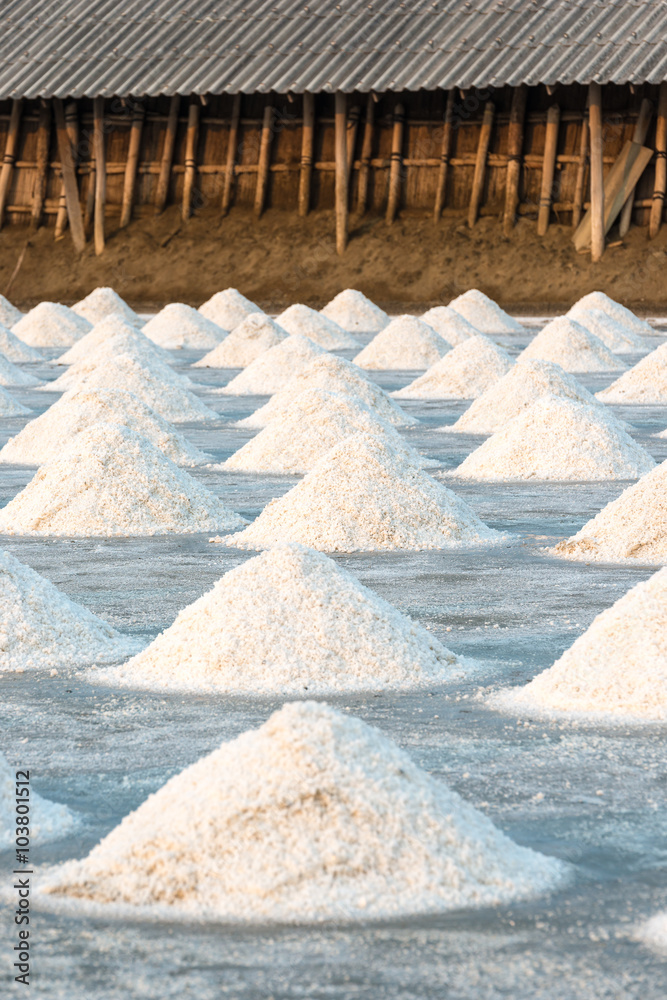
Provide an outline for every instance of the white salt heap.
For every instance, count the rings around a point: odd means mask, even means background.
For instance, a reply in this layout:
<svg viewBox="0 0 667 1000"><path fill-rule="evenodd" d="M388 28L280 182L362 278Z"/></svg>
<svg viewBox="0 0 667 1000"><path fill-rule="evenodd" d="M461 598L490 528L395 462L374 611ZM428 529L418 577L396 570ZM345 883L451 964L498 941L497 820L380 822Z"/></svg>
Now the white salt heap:
<svg viewBox="0 0 667 1000"><path fill-rule="evenodd" d="M290 335L268 316L263 313L251 313L220 343L196 363L192 367L235 368L245 368L261 354L285 340Z"/></svg>
<svg viewBox="0 0 667 1000"><path fill-rule="evenodd" d="M294 304L282 312L276 319L276 323L290 334L307 337L325 349L332 350L357 348L361 345L355 338L336 323L322 314L302 304Z"/></svg>
<svg viewBox="0 0 667 1000"><path fill-rule="evenodd" d="M174 623L144 651L122 666L93 675L114 684L144 688L227 692L237 694L323 695L343 691L374 690L400 690L429 686L450 680L460 665L456 657L426 631L362 585L344 569L321 553L297 544L278 546L227 572L208 593L180 612Z"/></svg>
<svg viewBox="0 0 667 1000"><path fill-rule="evenodd" d="M98 423L79 434L52 460L40 468L24 489L0 511L0 532L11 534L37 534L79 536L122 536L231 530L245 523L244 519L224 506L217 497L158 451L146 438L121 425Z"/></svg>
<svg viewBox="0 0 667 1000"><path fill-rule="evenodd" d="M533 339L519 356L519 360L535 359L553 361L569 372L588 372L625 370L626 365L612 354L602 341L579 323L568 316L561 316L549 322Z"/></svg>
<svg viewBox="0 0 667 1000"><path fill-rule="evenodd" d="M644 923L639 930L638 937L646 946L660 953L667 953L667 911L657 914Z"/></svg>
<svg viewBox="0 0 667 1000"><path fill-rule="evenodd" d="M4 551L0 550L0 632L2 639L0 646L0 672L21 671L25 669L71 667L97 663L113 663L132 655L143 647L144 642L120 634L90 611L72 601L49 581Z"/></svg>
<svg viewBox="0 0 667 1000"><path fill-rule="evenodd" d="M580 298L573 308L592 309L600 310L625 328L640 336L650 335L654 333L652 327L645 321L641 319L634 313L602 292L594 291Z"/></svg>
<svg viewBox="0 0 667 1000"><path fill-rule="evenodd" d="M477 330L487 334L525 333L524 327L507 313L493 300L477 289L472 289L450 301L449 307L461 315Z"/></svg>
<svg viewBox="0 0 667 1000"><path fill-rule="evenodd" d="M53 802L42 797L31 788L29 797L30 807L30 845L51 841L66 835L76 825L76 819L67 806ZM16 773L22 766L11 768L4 755L0 753L0 850L15 847L16 841Z"/></svg>
<svg viewBox="0 0 667 1000"><path fill-rule="evenodd" d="M576 401L602 410L606 410L573 376L567 373L558 365L552 362L536 360L519 361L499 380L478 397L454 424L444 429L450 431L474 434L490 434L504 426L511 420L543 397L549 395Z"/></svg>
<svg viewBox="0 0 667 1000"><path fill-rule="evenodd" d="M101 349L105 357L122 353L133 353L138 357L156 359L168 364L171 359L169 352L159 347L145 336L143 332L117 314L112 314L94 325L89 332L52 363L59 365L73 365L80 361L89 362Z"/></svg>
<svg viewBox="0 0 667 1000"><path fill-rule="evenodd" d="M227 330L222 328L195 309L183 303L170 303L146 323L143 329L144 334L155 343L166 349L177 349L210 350L219 344L227 334Z"/></svg>
<svg viewBox="0 0 667 1000"><path fill-rule="evenodd" d="M4 295L0 294L0 324L10 329L22 318L23 313L12 304Z"/></svg>
<svg viewBox="0 0 667 1000"><path fill-rule="evenodd" d="M667 567L635 586L612 606L597 616L591 625L555 663L524 687L503 692L494 700L505 707L524 712L567 712L598 716L629 716L658 721L667 721Z"/></svg>
<svg viewBox="0 0 667 1000"><path fill-rule="evenodd" d="M354 359L355 364L365 369L425 369L438 360L450 349L450 345L426 323L411 315L401 315L393 319Z"/></svg>
<svg viewBox="0 0 667 1000"><path fill-rule="evenodd" d="M138 327L143 326L143 321L135 311L110 287L98 287L72 307L73 311L86 319L93 325L112 314L118 314L128 322Z"/></svg>
<svg viewBox="0 0 667 1000"><path fill-rule="evenodd" d="M478 335L480 331L461 315L448 306L438 306L430 309L422 315L421 319L441 336L448 344L455 346L472 336Z"/></svg>
<svg viewBox="0 0 667 1000"><path fill-rule="evenodd" d="M364 372L351 362L329 354L323 354L298 371L269 401L251 415L237 422L236 427L262 428L274 420L281 419L297 397L305 390L318 388L348 396L356 402L364 404L377 418L394 426L414 426L419 424L418 420L404 412L380 387L371 382Z"/></svg>
<svg viewBox="0 0 667 1000"><path fill-rule="evenodd" d="M43 355L38 351L24 342L6 327L0 324L0 354L4 355L10 361L16 363L27 363L44 361Z"/></svg>
<svg viewBox="0 0 667 1000"><path fill-rule="evenodd" d="M28 345L40 347L69 347L91 330L92 325L88 320L62 304L44 301L33 308L12 327L12 332Z"/></svg>
<svg viewBox="0 0 667 1000"><path fill-rule="evenodd" d="M506 352L484 335L476 335L465 340L434 364L421 376L402 389L391 394L396 398L441 399L455 398L470 399L479 396L506 374L512 366L512 360Z"/></svg>
<svg viewBox="0 0 667 1000"><path fill-rule="evenodd" d="M154 345L144 337L144 341L134 339L134 330L127 333L119 333L109 338L105 338L90 354L73 364L56 379L43 385L43 391L61 391L81 387L90 375L99 368L115 362L120 356L128 356L151 372L153 376L166 384L183 388L190 388L193 384L187 375L176 372L154 353Z"/></svg>
<svg viewBox="0 0 667 1000"><path fill-rule="evenodd" d="M45 412L30 422L0 450L0 463L24 465L41 465L59 456L64 445L69 443L74 437L97 423L122 424L148 440L163 454L178 465L191 467L208 463L212 459L194 447L173 427L138 398L122 389L98 389L69 390Z"/></svg>
<svg viewBox="0 0 667 1000"><path fill-rule="evenodd" d="M572 537L559 543L551 552L555 555L576 560L614 563L630 560L646 564L667 562L667 460L628 488L615 500L611 502L589 521Z"/></svg>
<svg viewBox="0 0 667 1000"><path fill-rule="evenodd" d="M24 406L17 401L5 389L0 386L0 417L9 417L26 415L32 412L29 408Z"/></svg>
<svg viewBox="0 0 667 1000"><path fill-rule="evenodd" d="M282 542L297 541L322 551L338 551L448 548L505 542L507 536L487 527L461 499L425 473L385 438L376 439L358 433L331 449L299 483L283 497L271 501L246 531L217 540L242 548L265 548Z"/></svg>
<svg viewBox="0 0 667 1000"><path fill-rule="evenodd" d="M623 354L642 352L646 351L646 343L644 339L623 325L600 309L587 308L577 304L568 311L567 315L583 326L591 333L600 339L611 352Z"/></svg>
<svg viewBox="0 0 667 1000"><path fill-rule="evenodd" d="M321 311L322 315L331 320L348 332L365 334L376 333L389 324L389 316L362 293L353 289L345 289L336 295Z"/></svg>
<svg viewBox="0 0 667 1000"><path fill-rule="evenodd" d="M0 354L0 386L12 386L33 387L42 385L41 381L30 373L24 371L16 365L7 359L4 355Z"/></svg>
<svg viewBox="0 0 667 1000"><path fill-rule="evenodd" d="M233 288L229 288L215 294L199 307L199 311L205 318L210 320L224 330L231 331L242 322L248 316L253 313L261 313L262 311L257 305Z"/></svg>
<svg viewBox="0 0 667 1000"><path fill-rule="evenodd" d="M285 705L257 730L246 732L172 778L104 839L85 859L67 862L50 875L45 891L90 902L159 908L152 912L238 922L304 922L395 917L495 904L548 891L562 881L567 870L562 862L516 845L485 816L412 762L410 756L375 728L318 702L300 702Z"/></svg>
<svg viewBox="0 0 667 1000"><path fill-rule="evenodd" d="M543 397L508 422L468 456L453 474L464 478L509 481L531 479L564 481L573 480L578 481L638 478L656 467L653 458L626 433L611 414L606 414L598 407L592 407L573 400L548 395Z"/></svg>
<svg viewBox="0 0 667 1000"><path fill-rule="evenodd" d="M606 403L629 404L667 404L667 342L661 345L641 360L633 367L622 375L607 388L597 393L597 398Z"/></svg>
<svg viewBox="0 0 667 1000"><path fill-rule="evenodd" d="M284 387L297 372L317 358L325 354L325 350L306 337L297 335L289 337L260 355L224 387L216 391L220 393L234 395L272 395Z"/></svg>

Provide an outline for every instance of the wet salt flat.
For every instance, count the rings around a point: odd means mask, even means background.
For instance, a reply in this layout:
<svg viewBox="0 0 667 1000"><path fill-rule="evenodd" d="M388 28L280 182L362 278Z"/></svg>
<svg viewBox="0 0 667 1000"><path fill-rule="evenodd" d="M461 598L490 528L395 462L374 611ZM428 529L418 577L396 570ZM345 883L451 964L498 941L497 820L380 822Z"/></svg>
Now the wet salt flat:
<svg viewBox="0 0 667 1000"><path fill-rule="evenodd" d="M401 610L415 617L451 649L477 661L463 680L416 695L342 696L328 701L382 729L431 773L441 777L519 843L572 862L572 880L557 893L509 906L378 924L246 929L207 924L125 922L35 911L34 996L79 1000L188 997L281 998L400 998L404 1000L501 998L663 998L667 989L667 963L633 939L635 925L667 906L667 761L664 725L595 725L503 715L485 707L484 693L500 685L521 684L552 662L605 609L655 567L590 565L552 559L543 549L577 530L628 483L477 483L452 480L450 484L490 526L511 532L517 540L505 547L472 551L337 555L333 558ZM32 851L38 865L81 856L168 778L227 740L262 723L281 701L115 691L64 671L0 675L3 748L12 764L30 768L35 791L69 805L81 818L75 835ZM2 537L2 546L122 631L153 637L222 574L253 554L210 544L206 536L99 539ZM179 425L191 442L222 461L253 435L228 424L253 412L266 398L214 396L207 389L226 383L235 372L189 369L204 401L222 414L219 427ZM483 438L446 432L468 404L403 402L424 424L402 434L445 468L454 468ZM195 469L193 474L236 510L251 518L298 479ZM632 428L632 434L658 461L667 458L667 441L650 437L667 426L666 407L612 407ZM32 476L32 470L0 465L0 504L4 505ZM57 397L48 393L11 390L18 400L41 412ZM414 372L376 373L386 390L407 385ZM28 421L23 417L0 423L0 445ZM582 376L583 385L594 391L613 381L609 375ZM500 340L514 355L529 338L503 336ZM172 352L178 369L204 352ZM59 371L46 365L29 368L52 379ZM5 941L12 933L6 906L1 917Z"/></svg>

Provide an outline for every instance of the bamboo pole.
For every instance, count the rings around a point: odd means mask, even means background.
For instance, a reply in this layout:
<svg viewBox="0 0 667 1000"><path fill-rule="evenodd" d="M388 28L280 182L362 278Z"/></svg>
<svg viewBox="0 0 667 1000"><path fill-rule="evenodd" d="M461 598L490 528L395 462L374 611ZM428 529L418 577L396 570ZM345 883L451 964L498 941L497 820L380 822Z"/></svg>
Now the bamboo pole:
<svg viewBox="0 0 667 1000"><path fill-rule="evenodd" d="M357 210L361 215L366 211L368 200L368 195L372 149L375 103L372 93L369 93L367 101L358 180L357 199Z"/></svg>
<svg viewBox="0 0 667 1000"><path fill-rule="evenodd" d="M521 168L521 158L523 150L524 125L527 95L527 86L523 84L513 88L508 135L508 159L506 179L505 204L503 222L503 231L505 236L509 236L515 224L519 200L519 188Z"/></svg>
<svg viewBox="0 0 667 1000"><path fill-rule="evenodd" d="M656 160L654 190L649 222L649 238L654 239L660 230L664 210L665 196L667 185L667 82L662 82L660 86L655 140Z"/></svg>
<svg viewBox="0 0 667 1000"><path fill-rule="evenodd" d="M544 236L548 230L553 193L560 115L560 109L558 105L551 105L547 112L547 117L540 200L538 215L537 232L538 236Z"/></svg>
<svg viewBox="0 0 667 1000"><path fill-rule="evenodd" d="M472 191L468 217L468 225L471 229L477 220L483 192L486 167L486 162L493 124L495 108L493 102L489 101L485 105L477 152L473 180Z"/></svg>
<svg viewBox="0 0 667 1000"><path fill-rule="evenodd" d="M271 139L272 141L274 109L269 103L264 110L260 147L258 165L257 182L255 194L254 213L259 218L264 210L268 184L270 161Z"/></svg>
<svg viewBox="0 0 667 1000"><path fill-rule="evenodd" d="M67 210L72 237L75 248L79 252L83 251L85 244L85 234L82 217L71 140L67 131L62 101L56 98L54 102L54 109L62 174L65 191Z"/></svg>
<svg viewBox="0 0 667 1000"><path fill-rule="evenodd" d="M239 92L234 97L230 122L224 183L222 203L222 215L225 216L228 212L230 207L235 169L235 163L237 154L238 138L241 104L241 96Z"/></svg>
<svg viewBox="0 0 667 1000"><path fill-rule="evenodd" d="M125 172L120 222L120 228L126 227L131 219L135 190L137 171L144 117L144 107L140 104L134 104L127 160Z"/></svg>
<svg viewBox="0 0 667 1000"><path fill-rule="evenodd" d="M392 140L391 162L390 167L388 200L386 214L386 224L392 224L396 216L399 207L401 188L402 160L402 150L405 119L405 110L403 105L399 103L395 107Z"/></svg>
<svg viewBox="0 0 667 1000"><path fill-rule="evenodd" d="M335 200L336 222L336 244L338 254L343 254L346 248L348 233L348 187L346 131L346 119L347 115L346 94L336 91L335 100Z"/></svg>
<svg viewBox="0 0 667 1000"><path fill-rule="evenodd" d="M65 108L65 123L66 131L70 141L72 149L75 151L78 144L78 131L77 106L75 102L69 102ZM54 238L58 240L63 237L67 224L67 208L64 179L61 184L61 192L59 200L59 204L54 233Z"/></svg>
<svg viewBox="0 0 667 1000"><path fill-rule="evenodd" d="M442 215L446 198L446 186L452 143L452 116L454 101L454 89L448 92L445 110L441 147L440 161L434 211L434 221L438 222Z"/></svg>
<svg viewBox="0 0 667 1000"><path fill-rule="evenodd" d="M95 184L94 227L94 240L95 252L98 256L103 253L105 246L104 217L105 213L106 187L106 170L104 124L104 98L97 96L94 100L94 147L96 171Z"/></svg>
<svg viewBox="0 0 667 1000"><path fill-rule="evenodd" d="M349 111L347 126L347 160L348 184L350 184L354 160L354 156L358 127L361 115L361 110L359 106L355 104Z"/></svg>
<svg viewBox="0 0 667 1000"><path fill-rule="evenodd" d="M645 98L641 102L638 118L634 129L632 141L640 145L644 145L653 112L653 105L651 101ZM635 192L634 186L625 203L621 212L619 226L619 234L622 239L626 236L631 224L633 207Z"/></svg>
<svg viewBox="0 0 667 1000"><path fill-rule="evenodd" d="M303 98L303 116L302 139L298 199L298 214L303 217L308 214L310 203L310 194L313 165L314 133L314 94L304 91Z"/></svg>
<svg viewBox="0 0 667 1000"><path fill-rule="evenodd" d="M588 124L588 120L585 115L582 120L582 129L580 139L580 149L575 184L575 188L573 202L572 225L575 230L578 227L582 217L584 197L584 184L588 152L589 129Z"/></svg>
<svg viewBox="0 0 667 1000"><path fill-rule="evenodd" d="M51 105L43 98L40 104L37 135L35 179L34 178L31 218L31 227L37 230L41 221L46 191L49 162L49 150L51 134Z"/></svg>
<svg viewBox="0 0 667 1000"><path fill-rule="evenodd" d="M180 105L180 97L176 95L171 98L169 113L165 131L165 135L155 198L155 213L160 214L165 208L168 196L173 157Z"/></svg>
<svg viewBox="0 0 667 1000"><path fill-rule="evenodd" d="M589 86L589 121L591 150L590 154L591 228L591 259L593 263L600 261L604 252L605 239L604 230L604 177L601 87L599 83L592 82Z"/></svg>
<svg viewBox="0 0 667 1000"><path fill-rule="evenodd" d="M0 228L2 227L9 191L18 142L22 105L21 100L13 100L2 166L0 174Z"/></svg>
<svg viewBox="0 0 667 1000"><path fill-rule="evenodd" d="M199 127L200 102L192 100L189 106L185 156L185 168L182 199L182 221L187 221L191 215L192 197L196 174L196 151Z"/></svg>

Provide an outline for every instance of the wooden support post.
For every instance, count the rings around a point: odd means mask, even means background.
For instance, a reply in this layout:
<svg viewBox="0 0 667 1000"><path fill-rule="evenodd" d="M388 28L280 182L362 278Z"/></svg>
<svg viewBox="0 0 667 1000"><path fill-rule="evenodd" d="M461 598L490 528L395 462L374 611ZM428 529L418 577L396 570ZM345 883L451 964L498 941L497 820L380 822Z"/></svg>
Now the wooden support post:
<svg viewBox="0 0 667 1000"><path fill-rule="evenodd" d="M313 165L314 137L314 94L304 91L303 98L303 116L302 139L298 199L298 214L303 217L308 214L310 203L310 194Z"/></svg>
<svg viewBox="0 0 667 1000"><path fill-rule="evenodd" d="M523 149L524 123L527 97L527 86L523 84L513 88L508 135L508 161L506 177L505 204L503 220L503 231L505 236L509 236L515 224L519 200L519 189L521 169L521 160Z"/></svg>
<svg viewBox="0 0 667 1000"><path fill-rule="evenodd" d="M255 215L259 218L264 210L269 177L271 142L272 138L274 110L271 105L267 105L264 110L258 165L254 209Z"/></svg>
<svg viewBox="0 0 667 1000"><path fill-rule="evenodd" d="M46 191L49 160L49 152L51 133L51 106L46 100L42 99L39 110L36 151L36 164L33 190L31 216L31 228L36 229L40 226Z"/></svg>
<svg viewBox="0 0 667 1000"><path fill-rule="evenodd" d="M366 211L368 200L373 135L375 102L372 93L369 93L367 100L359 173L357 195L357 210L361 215Z"/></svg>
<svg viewBox="0 0 667 1000"><path fill-rule="evenodd" d="M189 106L185 156L183 192L182 199L182 221L187 221L191 215L192 197L196 174L196 152L199 127L199 121L200 105L199 101L192 100Z"/></svg>
<svg viewBox="0 0 667 1000"><path fill-rule="evenodd" d="M573 203L572 225L575 230L578 227L582 217L585 185L585 175L588 156L588 146L589 134L588 119L585 114L582 120L582 129L580 139L580 149L575 184Z"/></svg>
<svg viewBox="0 0 667 1000"><path fill-rule="evenodd" d="M336 245L338 254L343 254L346 248L348 233L348 180L347 167L346 120L347 115L346 94L336 91L335 100L335 201L336 223Z"/></svg>
<svg viewBox="0 0 667 1000"><path fill-rule="evenodd" d="M85 235L81 211L74 159L72 152L72 145L70 137L67 131L62 101L55 97L54 102L54 109L62 174L65 191L67 210L72 237L75 248L80 253L85 247Z"/></svg>
<svg viewBox="0 0 667 1000"><path fill-rule="evenodd" d="M125 171L120 223L120 229L125 227L130 223L134 197L144 116L144 109L141 104L135 103L133 110L127 161Z"/></svg>
<svg viewBox="0 0 667 1000"><path fill-rule="evenodd" d="M361 115L361 110L359 106L355 105L350 109L347 124L347 158L348 184L350 184L353 166L355 157L354 157L358 127Z"/></svg>
<svg viewBox="0 0 667 1000"><path fill-rule="evenodd" d="M476 222L482 198L485 178L486 162L493 124L495 108L492 102L488 101L485 106L481 128L476 158L468 217L468 225L471 229Z"/></svg>
<svg viewBox="0 0 667 1000"><path fill-rule="evenodd" d="M180 97L176 95L171 98L170 106L166 128L155 199L155 213L160 214L164 209L167 202L177 128L180 105Z"/></svg>
<svg viewBox="0 0 667 1000"><path fill-rule="evenodd" d="M4 214L7 203L13 168L16 158L16 151L18 142L22 105L21 100L13 100L2 166L0 174L0 229L4 221Z"/></svg>
<svg viewBox="0 0 667 1000"><path fill-rule="evenodd" d="M434 211L434 221L438 222L442 215L446 198L446 187L453 133L452 126L452 117L455 93L453 89L448 92L443 127L439 170Z"/></svg>
<svg viewBox="0 0 667 1000"><path fill-rule="evenodd" d="M92 236L93 228L96 182L96 175L94 155L91 157L88 178L88 184L86 196L84 219L84 227L87 240Z"/></svg>
<svg viewBox="0 0 667 1000"><path fill-rule="evenodd" d="M651 101L645 98L641 102L640 110L633 134L632 141L640 145L644 145L653 112L653 105ZM619 226L619 234L621 238L625 237L631 225L633 205L635 197L635 188L634 186L625 203L621 212Z"/></svg>
<svg viewBox="0 0 667 1000"><path fill-rule="evenodd" d="M95 184L94 227L94 243L96 255L101 255L105 247L105 238L104 223L106 192L106 165L104 123L104 98L97 96L94 100L94 150L96 171Z"/></svg>
<svg viewBox="0 0 667 1000"><path fill-rule="evenodd" d="M591 245L591 259L593 263L600 261L604 252L605 237L604 232L604 177L603 154L602 113L601 88L600 83L592 82L589 86L589 114L590 144L591 148L590 157Z"/></svg>
<svg viewBox="0 0 667 1000"><path fill-rule="evenodd" d="M560 109L558 105L551 105L547 112L547 117L540 200L538 215L537 232L538 236L544 236L547 232L553 196L554 180L560 117Z"/></svg>
<svg viewBox="0 0 667 1000"><path fill-rule="evenodd" d="M76 150L78 143L78 131L77 106L75 102L70 102L65 107L65 124L67 133L73 150ZM55 226L55 239L58 240L63 237L67 224L67 209L64 180L61 185L61 191L57 216Z"/></svg>
<svg viewBox="0 0 667 1000"><path fill-rule="evenodd" d="M656 161L653 200L650 213L649 228L649 238L654 239L660 229L664 212L665 196L667 188L667 82L662 82L660 86L656 127L655 148Z"/></svg>
<svg viewBox="0 0 667 1000"><path fill-rule="evenodd" d="M232 194L238 143L238 137L241 103L241 96L239 92L234 96L228 141L225 174L222 203L222 215L225 216L228 212L230 207Z"/></svg>
<svg viewBox="0 0 667 1000"><path fill-rule="evenodd" d="M392 140L392 145L389 180L388 200L386 214L386 224L392 224L396 216L399 207L401 190L402 156L403 137L405 120L405 110L403 105L399 103L395 107Z"/></svg>

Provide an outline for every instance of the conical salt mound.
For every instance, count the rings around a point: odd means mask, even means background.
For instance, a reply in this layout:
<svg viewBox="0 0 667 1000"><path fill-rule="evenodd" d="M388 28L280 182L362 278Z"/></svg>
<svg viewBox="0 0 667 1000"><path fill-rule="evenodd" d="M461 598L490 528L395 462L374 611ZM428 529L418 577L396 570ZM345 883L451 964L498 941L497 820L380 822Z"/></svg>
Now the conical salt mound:
<svg viewBox="0 0 667 1000"><path fill-rule="evenodd" d="M179 613L174 624L161 634L146 650L118 668L105 671L102 677L110 683L143 688L221 691L238 694L322 695L341 691L410 689L449 681L459 664L455 656L418 624L405 617L326 556L298 544L278 546L227 572L208 593Z"/></svg>
<svg viewBox="0 0 667 1000"><path fill-rule="evenodd" d="M120 634L90 611L72 601L49 581L4 551L0 550L0 629L2 636L0 651L0 672L42 668L70 667L96 663L113 663L132 655L143 647L144 642Z"/></svg>
<svg viewBox="0 0 667 1000"><path fill-rule="evenodd" d="M641 319L634 313L602 292L594 291L580 298L573 308L592 309L600 310L625 328L640 336L650 335L654 333L652 327L645 321Z"/></svg>
<svg viewBox="0 0 667 1000"><path fill-rule="evenodd" d="M608 387L595 395L605 403L630 404L667 404L667 343L663 343L615 381Z"/></svg>
<svg viewBox="0 0 667 1000"><path fill-rule="evenodd" d="M4 296L0 294L0 324L10 329L21 320L24 314L18 309Z"/></svg>
<svg viewBox="0 0 667 1000"><path fill-rule="evenodd" d="M26 415L32 412L29 408L22 405L9 394L4 388L0 387L0 417L9 417Z"/></svg>
<svg viewBox="0 0 667 1000"><path fill-rule="evenodd" d="M98 287L77 303L71 308L74 312L88 320L93 325L113 314L118 314L127 321L138 327L143 326L143 321L135 311L110 287Z"/></svg>
<svg viewBox="0 0 667 1000"><path fill-rule="evenodd" d="M76 824L76 819L67 806L45 799L31 788L29 798L30 809L29 813L30 819L29 835L31 845L55 840L68 834ZM16 821L17 816L16 773L22 762L12 769L4 756L0 753L0 850L15 848L17 832Z"/></svg>
<svg viewBox="0 0 667 1000"><path fill-rule="evenodd" d="M575 560L615 563L630 560L646 564L661 564L667 560L667 460L624 491L618 498L607 505L578 532L570 538L561 542L552 550L553 554Z"/></svg>
<svg viewBox="0 0 667 1000"><path fill-rule="evenodd" d="M401 315L393 319L354 359L354 363L364 369L401 369L424 369L436 362L450 349L450 345L426 323L411 315Z"/></svg>
<svg viewBox="0 0 667 1000"><path fill-rule="evenodd" d="M0 531L9 534L37 534L79 536L127 536L231 530L245 523L244 519L224 506L218 498L154 448L147 439L120 425L99 423L77 435L59 456L40 468L25 488L0 511Z"/></svg>
<svg viewBox="0 0 667 1000"><path fill-rule="evenodd" d="M155 352L155 347L147 338L135 339L135 331L130 331L119 333L101 342L95 350L84 358L74 363L55 380L46 384L42 387L45 392L62 391L82 387L92 373L97 369L115 361L122 356L129 356L136 362L152 372L154 377L158 378L166 384L189 389L193 384L187 375L176 372L163 361Z"/></svg>
<svg viewBox="0 0 667 1000"><path fill-rule="evenodd" d="M289 337L260 355L225 386L216 391L223 394L238 395L272 395L284 387L296 373L317 358L327 352L307 337L296 335Z"/></svg>
<svg viewBox="0 0 667 1000"><path fill-rule="evenodd" d="M43 355L38 351L24 342L7 328L7 327L0 325L0 354L4 355L8 360L14 363L23 363L40 362L44 361Z"/></svg>
<svg viewBox="0 0 667 1000"><path fill-rule="evenodd" d="M447 548L488 544L505 541L507 536L487 527L459 497L434 480L392 446L386 438L376 439L358 433L331 449L299 483L283 497L271 501L253 524L239 534L227 536L223 541L232 546L260 549L283 542L296 541L323 551L343 551Z"/></svg>
<svg viewBox="0 0 667 1000"><path fill-rule="evenodd" d="M336 295L321 311L322 315L331 320L345 330L353 334L358 333L367 334L376 333L389 324L389 316L362 293L353 289L345 289Z"/></svg>
<svg viewBox="0 0 667 1000"><path fill-rule="evenodd" d="M91 330L91 323L86 319L67 307L58 303L43 301L24 316L12 327L12 331L17 337L28 345L40 347L69 347Z"/></svg>
<svg viewBox="0 0 667 1000"><path fill-rule="evenodd" d="M395 917L495 904L544 892L561 883L567 870L564 863L515 844L484 815L422 769L381 732L322 703L300 702L285 705L257 730L246 732L175 776L130 815L82 860L69 861L51 874L45 892L94 902L160 908L156 911L238 922L304 922Z"/></svg>
<svg viewBox="0 0 667 1000"><path fill-rule="evenodd" d="M276 323L292 335L299 335L307 337L325 349L333 350L357 348L361 345L352 335L322 314L302 304L294 304L281 313L276 319Z"/></svg>
<svg viewBox="0 0 667 1000"><path fill-rule="evenodd" d="M73 365L80 361L87 362L102 350L104 358L115 354L128 353L127 348L138 356L154 359L167 363L172 359L169 352L157 346L144 333L117 314L112 314L94 325L87 334L52 363L59 365Z"/></svg>
<svg viewBox="0 0 667 1000"><path fill-rule="evenodd" d="M21 465L41 465L58 457L63 447L79 434L99 422L124 425L149 440L160 452L178 465L190 467L205 464L213 460L193 446L174 428L137 397L128 392L115 389L69 390L46 411L30 422L0 450L0 462Z"/></svg>
<svg viewBox="0 0 667 1000"><path fill-rule="evenodd" d="M572 376L555 363L537 360L519 361L498 381L477 398L453 425L446 427L447 431L475 434L492 434L540 399L549 395L571 400L604 410L603 406Z"/></svg>
<svg viewBox="0 0 667 1000"><path fill-rule="evenodd" d="M254 313L259 313L263 312L257 305L233 288L229 288L215 294L199 307L199 311L205 318L210 320L224 330L231 331L246 319L246 317Z"/></svg>
<svg viewBox="0 0 667 1000"><path fill-rule="evenodd" d="M583 373L588 372L625 370L626 365L612 354L602 341L579 323L568 316L561 316L551 321L533 339L519 356L518 360L538 359L555 362L567 371Z"/></svg>
<svg viewBox="0 0 667 1000"><path fill-rule="evenodd" d="M413 426L419 424L418 420L404 412L380 387L371 382L362 370L347 360L325 353L302 368L263 406L248 417L236 423L238 427L261 428L276 420L281 419L297 397L305 390L318 388L348 396L357 402L362 403L380 419L394 426Z"/></svg>
<svg viewBox="0 0 667 1000"><path fill-rule="evenodd" d="M507 313L493 300L477 289L472 289L450 301L449 307L461 315L478 331L489 334L525 333L525 328Z"/></svg>
<svg viewBox="0 0 667 1000"><path fill-rule="evenodd" d="M480 331L452 308L445 306L438 306L430 309L422 315L421 319L441 336L449 345L456 346L470 337L478 335Z"/></svg>
<svg viewBox="0 0 667 1000"><path fill-rule="evenodd" d="M175 349L210 350L219 344L227 334L227 330L222 328L195 309L183 303L170 303L143 326L143 333L153 342L166 349Z"/></svg>
<svg viewBox="0 0 667 1000"><path fill-rule="evenodd" d="M646 343L642 337L625 327L615 319L599 309L582 307L578 304L570 309L567 315L583 326L605 344L608 349L614 353L623 354L642 352L646 350Z"/></svg>
<svg viewBox="0 0 667 1000"><path fill-rule="evenodd" d="M4 355L0 354L0 386L14 386L31 387L43 385L41 381L31 374L27 373L7 359Z"/></svg>
<svg viewBox="0 0 667 1000"><path fill-rule="evenodd" d="M195 363L192 367L235 368L245 368L264 352L277 345L288 338L289 334L268 316L263 313L253 313L240 323L228 336L201 359Z"/></svg>
<svg viewBox="0 0 667 1000"><path fill-rule="evenodd" d="M592 407L573 400L546 395L515 417L470 454L454 472L457 477L505 481L531 479L564 481L573 480L578 481L638 478L656 467L653 458L628 435L611 414L605 415L599 407Z"/></svg>
<svg viewBox="0 0 667 1000"><path fill-rule="evenodd" d="M493 700L517 711L566 712L618 716L632 716L648 720L667 721L667 567L634 587L609 608L597 616L591 625L553 665L524 687L503 692Z"/></svg>
<svg viewBox="0 0 667 1000"><path fill-rule="evenodd" d="M438 399L460 398L467 399L478 397L507 373L512 366L512 360L506 352L484 335L476 335L465 340L434 364L422 375L408 385L392 394L395 398Z"/></svg>

